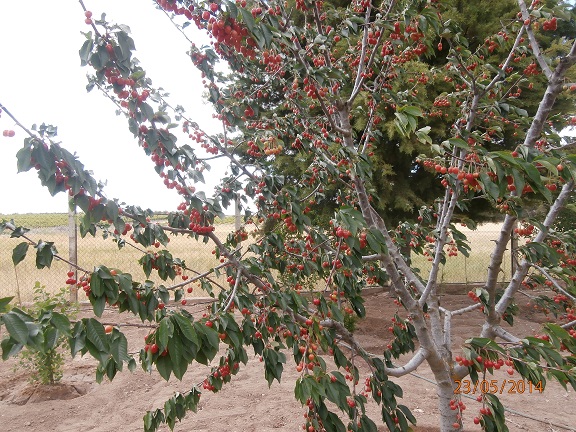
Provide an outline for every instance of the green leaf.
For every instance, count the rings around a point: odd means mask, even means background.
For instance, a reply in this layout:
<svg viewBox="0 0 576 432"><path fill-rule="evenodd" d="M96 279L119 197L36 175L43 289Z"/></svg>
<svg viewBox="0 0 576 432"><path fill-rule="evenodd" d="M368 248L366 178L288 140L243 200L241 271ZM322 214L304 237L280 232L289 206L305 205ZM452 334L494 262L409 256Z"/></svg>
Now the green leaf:
<svg viewBox="0 0 576 432"><path fill-rule="evenodd" d="M126 60L130 59L131 55L131 51L135 49L134 43L132 39L128 35L125 31L120 31L117 37L119 45L121 49L122 58L118 60Z"/></svg>
<svg viewBox="0 0 576 432"><path fill-rule="evenodd" d="M24 344L17 343L14 339L10 338L6 338L2 340L0 345L2 350L2 360L6 360L10 357L17 355L22 349Z"/></svg>
<svg viewBox="0 0 576 432"><path fill-rule="evenodd" d="M148 104L144 102L140 105L140 109L142 113L147 120L152 121L154 117L154 111L152 107Z"/></svg>
<svg viewBox="0 0 576 432"><path fill-rule="evenodd" d="M499 188L491 179L488 175L484 173L480 173L480 181L485 192L486 193L495 201L497 200L500 194L500 192Z"/></svg>
<svg viewBox="0 0 576 432"><path fill-rule="evenodd" d="M175 314L171 317L176 323L184 337L197 346L201 345L200 344L198 336L193 327L192 322L185 317L179 314Z"/></svg>
<svg viewBox="0 0 576 432"><path fill-rule="evenodd" d="M8 305L14 298L14 296L10 297L8 297L0 298L0 313L4 313L8 311L9 309Z"/></svg>
<svg viewBox="0 0 576 432"><path fill-rule="evenodd" d="M102 296L94 299L93 298L92 304L93 310L96 316L101 317L104 311L106 304L106 297Z"/></svg>
<svg viewBox="0 0 576 432"><path fill-rule="evenodd" d="M29 335L29 331L25 321L19 316L15 312L10 312L4 315L3 315L2 319L10 336L19 343L25 345L27 344Z"/></svg>
<svg viewBox="0 0 576 432"><path fill-rule="evenodd" d="M84 43L79 51L79 53L81 61L81 65L84 66L89 62L91 55L93 49L94 43L92 39L87 39Z"/></svg>
<svg viewBox="0 0 576 432"><path fill-rule="evenodd" d="M225 6L226 4L226 9L229 13L231 18L236 19L238 15L238 9L236 5L232 2L228 0L224 0Z"/></svg>
<svg viewBox="0 0 576 432"><path fill-rule="evenodd" d="M52 312L51 321L52 325L61 333L67 336L71 336L70 325L70 321L66 315L56 312Z"/></svg>
<svg viewBox="0 0 576 432"><path fill-rule="evenodd" d="M216 348L216 350L219 346L219 341L218 332L212 328L204 325L200 324L202 331L206 337L207 341L208 341L212 348Z"/></svg>
<svg viewBox="0 0 576 432"><path fill-rule="evenodd" d="M105 352L109 351L109 346L104 328L102 324L94 318L86 319L86 334L89 341L101 352Z"/></svg>
<svg viewBox="0 0 576 432"><path fill-rule="evenodd" d="M239 8L244 22L248 28L249 31L252 32L254 31L255 22L254 18L251 13L247 10L243 8Z"/></svg>
<svg viewBox="0 0 576 432"><path fill-rule="evenodd" d="M125 334L119 333L116 337L112 344L111 351L112 356L117 365L122 365L123 361L128 360L128 344Z"/></svg>
<svg viewBox="0 0 576 432"><path fill-rule="evenodd" d="M160 344L162 348L167 348L169 340L173 336L174 332L174 326L172 322L169 318L164 318L160 323L159 327L157 331L157 340Z"/></svg>
<svg viewBox="0 0 576 432"><path fill-rule="evenodd" d="M102 283L102 279L98 271L94 271L90 279L90 290L92 294L96 297L101 297L104 293L104 284Z"/></svg>
<svg viewBox="0 0 576 432"><path fill-rule="evenodd" d="M421 117L423 116L422 112L420 108L415 106L405 106L400 108L399 107L398 111L403 112L409 115L410 116Z"/></svg>
<svg viewBox="0 0 576 432"><path fill-rule="evenodd" d="M558 171L556 165L553 164L546 160L542 159L538 159L537 163L546 168L553 176L557 176L558 175Z"/></svg>
<svg viewBox="0 0 576 432"><path fill-rule="evenodd" d="M360 422L362 431L371 432L378 432L378 429L376 425L369 417L364 414L360 417Z"/></svg>
<svg viewBox="0 0 576 432"><path fill-rule="evenodd" d="M46 352L55 348L57 344L59 336L59 332L54 328L53 327L49 327L45 329L44 335L44 339L43 352Z"/></svg>
<svg viewBox="0 0 576 432"><path fill-rule="evenodd" d="M416 425L416 419L411 412L409 408L403 405L398 405L398 409L400 409L407 419L414 425Z"/></svg>
<svg viewBox="0 0 576 432"><path fill-rule="evenodd" d="M184 349L181 338L177 336L170 338L168 344L169 356L171 360L172 364L172 368L174 375L177 379L181 380L187 369L188 364L184 356Z"/></svg>
<svg viewBox="0 0 576 432"><path fill-rule="evenodd" d="M169 356L159 356L156 362L156 367L161 377L167 381L169 380L172 370L172 363Z"/></svg>
<svg viewBox="0 0 576 432"><path fill-rule="evenodd" d="M79 352L85 348L85 336L86 338L85 328L82 322L80 321L75 324L72 334L72 336L68 338L68 341L71 351L72 358Z"/></svg>
<svg viewBox="0 0 576 432"><path fill-rule="evenodd" d="M23 242L19 244L13 249L12 256L12 260L15 266L21 262L25 257L27 253L29 246L28 242Z"/></svg>
<svg viewBox="0 0 576 432"><path fill-rule="evenodd" d="M136 370L137 364L134 358L130 358L128 362L128 369L130 372L134 372Z"/></svg>
<svg viewBox="0 0 576 432"><path fill-rule="evenodd" d="M260 30L261 28L264 37L265 45L266 47L270 47L273 37L268 25L261 25Z"/></svg>
<svg viewBox="0 0 576 432"><path fill-rule="evenodd" d="M552 323L547 323L543 326L552 334L553 334L560 339L569 339L571 336L569 332L560 326L556 324Z"/></svg>
<svg viewBox="0 0 576 432"><path fill-rule="evenodd" d="M52 262L54 257L57 252L55 248L53 242L44 242L40 240L36 247L37 250L36 255L36 267L39 269L46 267L50 268Z"/></svg>

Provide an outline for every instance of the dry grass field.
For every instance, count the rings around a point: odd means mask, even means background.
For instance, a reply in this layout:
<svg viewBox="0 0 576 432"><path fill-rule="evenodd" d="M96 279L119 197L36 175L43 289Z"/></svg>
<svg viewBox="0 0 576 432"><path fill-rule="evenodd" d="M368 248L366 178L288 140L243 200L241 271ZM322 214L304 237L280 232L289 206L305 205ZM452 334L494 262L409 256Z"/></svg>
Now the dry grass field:
<svg viewBox="0 0 576 432"><path fill-rule="evenodd" d="M448 257L446 265L441 269L439 282L447 284L452 283L462 284L484 282L486 278L490 257L497 239L500 232L500 225L495 223L490 223L479 226L477 230L460 227L459 229L468 239L471 247L470 256L466 257L460 253L455 257ZM499 277L499 282L509 281L511 276L511 269L512 265L510 252L508 250L504 256L501 273ZM425 276L431 266L426 257L418 256L413 259L413 264L421 269L421 275Z"/></svg>
<svg viewBox="0 0 576 432"><path fill-rule="evenodd" d="M27 258L16 267L12 263L12 249L23 239L11 239L7 232L0 236L0 296L16 296L18 301L27 302L32 300L34 283L38 281L49 290L56 291L65 285L69 268L68 264L55 260L50 269L36 270L33 250L29 250ZM499 228L497 224L485 224L474 231L462 229L469 239L472 249L470 257L466 258L460 254L456 257L450 257L441 272L440 283L477 283L485 280L489 259ZM100 234L95 237L78 238L78 263L83 269L92 270L95 265L104 265L131 273L135 280L144 280L145 276L137 261L142 255L141 251L129 246L119 249L111 239L103 239ZM68 258L68 239L67 214L44 215L0 215L0 220L15 218L15 223L32 228L27 236L36 241L53 241L61 256ZM213 246L181 236L170 236L171 240L167 248L174 256L185 260L187 266L199 272L204 272L218 263L212 254ZM425 278L430 265L425 256L414 256L413 263L421 269L421 275ZM223 239L235 227L228 219L216 226L219 237ZM511 264L509 253L504 260L501 280L509 280Z"/></svg>
<svg viewBox="0 0 576 432"><path fill-rule="evenodd" d="M9 296L15 296L22 302L32 301L35 282L38 281L50 291L57 291L64 286L69 268L69 264L55 259L51 267L39 270L35 266L34 250L30 249L25 260L20 263L15 267L12 262L12 249L23 239L13 239L6 234L0 236L0 297ZM109 239L104 239L98 232L96 238L89 235L84 238L78 237L78 265L84 269L91 270L97 265L103 265L113 268L118 268L133 275L134 280L145 280L146 276L137 260L143 255L142 251L129 246L119 249L116 243ZM200 242L181 236L170 236L170 241L168 248L172 255L185 261L188 267L198 272L204 272L219 263L212 253L213 245ZM35 241L41 240L53 242L60 255L67 259L69 254L68 226L57 226L45 228L32 228L27 236ZM216 232L223 240L233 228L234 224L224 223L216 226ZM169 284L171 282L163 282L152 274L150 279L159 283ZM153 247L147 250L157 250Z"/></svg>

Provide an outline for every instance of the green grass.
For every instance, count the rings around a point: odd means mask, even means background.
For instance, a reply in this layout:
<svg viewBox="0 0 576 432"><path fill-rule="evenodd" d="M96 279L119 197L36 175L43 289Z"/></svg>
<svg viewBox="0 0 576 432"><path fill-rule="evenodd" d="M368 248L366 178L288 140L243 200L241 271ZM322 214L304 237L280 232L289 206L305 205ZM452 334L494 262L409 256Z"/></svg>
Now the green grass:
<svg viewBox="0 0 576 432"><path fill-rule="evenodd" d="M17 226L22 226L28 228L44 228L62 226L68 224L68 213L27 213L25 214L0 214L0 221L5 220L9 221L13 219Z"/></svg>

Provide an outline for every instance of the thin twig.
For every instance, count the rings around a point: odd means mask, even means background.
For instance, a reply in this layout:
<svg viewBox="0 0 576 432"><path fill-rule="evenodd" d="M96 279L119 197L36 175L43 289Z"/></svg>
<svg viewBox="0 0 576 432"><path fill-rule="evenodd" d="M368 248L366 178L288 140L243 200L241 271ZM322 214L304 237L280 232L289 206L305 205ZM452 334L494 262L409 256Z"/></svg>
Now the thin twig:
<svg viewBox="0 0 576 432"><path fill-rule="evenodd" d="M534 263L530 263L531 266L537 269L553 284L556 289L568 297L574 302L576 302L576 297L575 297L561 287L551 275L543 268Z"/></svg>

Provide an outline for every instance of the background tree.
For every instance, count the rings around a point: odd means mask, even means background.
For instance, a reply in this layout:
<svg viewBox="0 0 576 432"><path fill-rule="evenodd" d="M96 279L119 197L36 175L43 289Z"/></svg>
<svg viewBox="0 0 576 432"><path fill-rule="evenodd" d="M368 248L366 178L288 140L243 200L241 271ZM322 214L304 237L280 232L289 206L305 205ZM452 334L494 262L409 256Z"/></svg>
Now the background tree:
<svg viewBox="0 0 576 432"><path fill-rule="evenodd" d="M377 431L376 422L365 413L368 398L381 406L381 421L391 430L408 430L408 422L416 422L408 407L397 403L400 387L388 378L404 376L426 362L436 378L441 431L462 430L464 409L456 383L467 375L474 384L504 365L541 389L549 377L576 389L575 288L575 245L573 233L554 230L554 222L574 189L576 157L565 152L556 132L573 120L571 112L556 111L562 93L573 99L576 46L573 36L555 40L549 57L537 42L540 32L556 31L559 20L571 19L562 7L548 8L535 1L530 6L519 0L517 13L504 21L499 33L482 44L470 44L456 23L445 19L442 1L355 1L340 10L327 3L298 0L293 8L289 3L158 1L160 7L171 14L180 30L189 21L212 37L211 47L190 46L190 58L203 73L206 93L222 124L222 133L211 136L155 88L133 56L135 46L125 27L85 14L90 31L79 53L84 66L91 68L90 85L103 91L128 118L128 126L168 188L177 189L183 201L163 226L149 219L150 213L105 196L103 188L72 154L54 140L55 129L44 126L29 132L17 157L20 171L35 169L50 193L68 192L72 203L83 209L82 235L96 234L98 222L107 221L116 231L108 233L118 242L134 241L144 248L168 243L168 233L214 243L216 260L213 270L167 287L134 280L130 274L103 266L81 270L79 281L99 317L107 304L156 324L138 358L146 370L156 369L163 378L182 377L193 361L214 366L201 388L218 392L248 359L248 347L262 357L267 382L280 379L288 354L301 374L295 385L295 396L306 408L304 428L310 431ZM471 292L471 306L456 310L442 303L438 290L439 267L451 255L468 252L470 246L455 224L457 211L467 212L475 201L485 201L505 215L482 289ZM419 163L435 172L441 193L422 206L417 223L389 224L379 203L384 184L373 161L377 150L382 162L407 170L409 158L395 158L399 145L427 148ZM393 319L394 341L382 353L368 353L346 327L346 314L364 315L362 289L389 279L397 301L406 311ZM96 318L86 318L65 329L73 353L89 353L99 360L97 377L113 378L123 365L134 366L119 329L106 330ZM545 324L540 337L513 334L514 298L521 288L549 282L551 294L545 298L557 305L557 322ZM1 343L5 358L33 342L38 328L33 318L16 308L1 316L10 336ZM200 388L172 397L163 408L145 414L145 430L156 430L163 422L172 427L187 411L197 409ZM246 229L255 224L259 236L247 245L244 231L230 233L225 242L214 234L213 222L237 199L244 202ZM162 280L173 280L191 266L163 250L146 252L139 261L147 276L156 271ZM531 238L519 251L517 272L503 290L496 282L504 254L518 219L525 221L519 234ZM486 314L484 326L460 349L451 345L451 317L480 309ZM216 298L209 314L197 319L173 304L194 281ZM503 405L491 389L482 390L482 408L473 421L488 430L506 431ZM49 266L56 253L49 242L30 243L24 229L6 221L1 227L25 239L14 251L13 262L20 263L33 243L38 266ZM229 159L230 167L212 198L194 189L215 157ZM516 105L523 96L518 84L535 76L542 77L545 89L534 113ZM398 249L407 245L432 259L431 272L420 276ZM422 60L440 41L448 62L437 67ZM507 125L522 132L513 151L493 145L506 139ZM329 221L308 216L316 205L335 208ZM539 200L546 209L545 217L530 218L526 210ZM226 273L225 286L210 277L212 272ZM359 360L365 362L371 372L360 378ZM302 289L321 280L306 297ZM299 168L285 175L289 160ZM419 89L419 78L427 83L425 96ZM397 365L401 354L409 354L405 364ZM366 386L361 390L355 385L363 377ZM332 356L336 371L324 359ZM266 221L278 222L260 231ZM215 67L222 60L228 68Z"/></svg>

